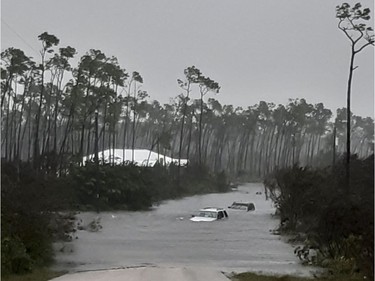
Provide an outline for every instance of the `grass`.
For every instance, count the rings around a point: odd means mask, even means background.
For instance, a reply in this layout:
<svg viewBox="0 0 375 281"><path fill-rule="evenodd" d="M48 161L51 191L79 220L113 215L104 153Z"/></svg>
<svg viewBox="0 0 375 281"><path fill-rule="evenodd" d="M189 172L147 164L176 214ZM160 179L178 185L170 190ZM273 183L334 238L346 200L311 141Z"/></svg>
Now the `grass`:
<svg viewBox="0 0 375 281"><path fill-rule="evenodd" d="M67 272L61 271L57 272L53 271L49 269L43 268L41 269L36 269L31 273L19 275L12 275L1 277L1 281L46 281L51 279L62 275L66 273Z"/></svg>
<svg viewBox="0 0 375 281"><path fill-rule="evenodd" d="M364 280L357 277L342 276L338 276L329 278L306 278L302 277L280 276L274 276L258 275L254 273L248 273L243 273L236 275L231 278L232 281L353 281Z"/></svg>

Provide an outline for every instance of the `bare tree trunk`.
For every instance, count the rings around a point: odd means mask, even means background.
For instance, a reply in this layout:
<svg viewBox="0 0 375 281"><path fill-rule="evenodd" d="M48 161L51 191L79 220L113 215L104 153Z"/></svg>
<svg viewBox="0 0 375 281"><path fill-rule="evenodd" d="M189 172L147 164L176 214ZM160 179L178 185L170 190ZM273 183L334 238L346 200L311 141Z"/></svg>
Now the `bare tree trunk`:
<svg viewBox="0 0 375 281"><path fill-rule="evenodd" d="M13 103L11 113L11 118L9 128L9 148L8 146L9 152L9 160L12 161L14 156L14 151L13 147L15 142L14 141L15 139L14 130L16 126L14 120L15 120L16 108L16 93L17 89L15 89L15 96L13 99Z"/></svg>
<svg viewBox="0 0 375 281"><path fill-rule="evenodd" d="M90 125L89 128L87 135L86 153L86 156L89 156L91 153L91 132L92 128L91 130L92 122L92 117L90 116L88 121Z"/></svg>
<svg viewBox="0 0 375 281"><path fill-rule="evenodd" d="M8 97L8 101L6 105L7 105L6 114L5 132L5 160L9 160L9 130L10 128L9 124L10 108L10 99L11 95L9 90Z"/></svg>
<svg viewBox="0 0 375 281"><path fill-rule="evenodd" d="M274 160L273 159L274 163L274 167L279 165L278 164L277 157L280 152L280 150L278 146L279 146L280 134L280 129L281 128L277 127L277 134L275 143L275 147Z"/></svg>
<svg viewBox="0 0 375 281"><path fill-rule="evenodd" d="M191 116L190 121L189 132L188 139L187 154L187 159L191 158L190 157L190 149L192 137L192 133L193 121L193 116Z"/></svg>
<svg viewBox="0 0 375 281"><path fill-rule="evenodd" d="M200 108L199 124L198 139L198 157L199 165L202 165L202 129L203 111L203 96L201 93Z"/></svg>
<svg viewBox="0 0 375 281"><path fill-rule="evenodd" d="M39 104L38 109L36 116L34 136L34 145L33 160L34 168L37 172L39 170L40 160L40 150L39 137L40 119L42 111L42 107L44 95L44 76L45 68L44 59L44 55L42 55L42 61L41 65L42 69L41 78L41 87Z"/></svg>
<svg viewBox="0 0 375 281"><path fill-rule="evenodd" d="M21 132L22 126L23 114L25 106L26 98L26 94L28 91L29 83L27 78L25 83L23 95L22 100L21 109L19 118L18 123L19 127L18 132L17 143L16 156L18 160L21 160L21 154L20 156L21 150ZM23 125L26 126L26 125L27 124Z"/></svg>
<svg viewBox="0 0 375 281"><path fill-rule="evenodd" d="M115 157L116 141L116 124L114 120L113 129L113 146L112 144L113 150L113 166L115 163Z"/></svg>
<svg viewBox="0 0 375 281"><path fill-rule="evenodd" d="M248 142L247 141L245 153L244 164L244 168L247 172L248 164L248 160L249 148L251 145L252 141L254 137L254 134L251 134L249 131L248 135L248 139L250 139L250 143Z"/></svg>
<svg viewBox="0 0 375 281"><path fill-rule="evenodd" d="M350 63L349 74L347 88L347 125L346 146L346 183L347 191L349 191L350 187L350 153L351 155L350 146L350 141L351 133L350 129L351 123L350 125L351 119L351 91L352 77L353 79L354 63L355 53L354 44L352 44Z"/></svg>
<svg viewBox="0 0 375 281"><path fill-rule="evenodd" d="M133 114L132 131L132 162L134 162L134 157L135 141L135 132L136 116L136 100L134 100L134 107Z"/></svg>
<svg viewBox="0 0 375 281"><path fill-rule="evenodd" d="M107 107L108 106L104 105L104 114L103 119L102 136L102 160L103 164L105 160L104 153L104 152L106 148L105 136L106 132L106 124L105 120L106 122L107 111Z"/></svg>

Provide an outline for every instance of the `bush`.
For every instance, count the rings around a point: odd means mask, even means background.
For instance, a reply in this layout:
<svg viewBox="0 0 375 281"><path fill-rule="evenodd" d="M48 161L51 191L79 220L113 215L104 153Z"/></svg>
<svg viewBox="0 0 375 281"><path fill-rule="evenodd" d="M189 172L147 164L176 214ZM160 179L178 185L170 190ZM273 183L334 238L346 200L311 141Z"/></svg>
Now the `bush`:
<svg viewBox="0 0 375 281"><path fill-rule="evenodd" d="M138 167L134 165L122 166L111 166L107 164L98 166L89 163L83 167L77 167L71 171L72 183L77 192L78 205L90 205L100 210L116 209L118 208L134 210L147 208L151 206L152 202L151 198L152 188L146 188L146 180L142 175L144 168Z"/></svg>
<svg viewBox="0 0 375 281"><path fill-rule="evenodd" d="M77 192L78 204L81 206L92 206L100 210L117 209L123 209L136 210L150 208L154 202L188 195L215 192L223 192L228 191L228 186L224 172L218 175L211 175L206 167L192 165L188 167L181 168L182 172L180 184L180 188L178 188L178 183L175 178L176 167L172 164L169 168L159 165L152 167L140 167L132 164L124 166L120 165L116 166L106 165L95 166L94 163L88 163L84 167L76 167L70 171L71 180L73 187Z"/></svg>
<svg viewBox="0 0 375 281"><path fill-rule="evenodd" d="M30 272L32 269L32 261L29 255L27 254L25 245L22 242L18 237L2 237L1 242L1 265L2 275L5 275L13 273L20 274Z"/></svg>
<svg viewBox="0 0 375 281"><path fill-rule="evenodd" d="M12 273L22 273L27 272L38 266L45 265L52 261L53 256L52 245L52 232L49 225L52 212L60 208L68 207L62 195L64 191L61 187L64 181L45 175L37 175L28 165L23 165L17 174L17 167L11 163L2 163L1 196L1 234L2 256L2 275Z"/></svg>
<svg viewBox="0 0 375 281"><path fill-rule="evenodd" d="M307 242L312 246L317 247L324 257L332 260L331 267L342 267L341 272L350 268L351 273L357 269L368 277L372 278L374 273L373 255L374 251L374 155L362 161L353 155L351 159L351 175L349 187L345 183L345 163L343 158L335 167L320 169L303 168L295 166L291 168L277 171L264 182L276 204L281 220L280 228L285 231L306 232L308 238Z"/></svg>

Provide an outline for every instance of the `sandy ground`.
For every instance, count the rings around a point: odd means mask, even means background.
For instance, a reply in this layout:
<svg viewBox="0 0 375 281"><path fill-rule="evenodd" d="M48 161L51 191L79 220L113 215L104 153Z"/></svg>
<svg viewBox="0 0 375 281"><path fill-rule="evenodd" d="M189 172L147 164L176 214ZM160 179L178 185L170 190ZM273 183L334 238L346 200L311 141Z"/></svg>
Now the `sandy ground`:
<svg viewBox="0 0 375 281"><path fill-rule="evenodd" d="M202 281L226 281L230 280L221 272L213 269L194 267L140 267L136 268L132 268L112 270L92 271L69 274L51 280L54 281L130 281Z"/></svg>

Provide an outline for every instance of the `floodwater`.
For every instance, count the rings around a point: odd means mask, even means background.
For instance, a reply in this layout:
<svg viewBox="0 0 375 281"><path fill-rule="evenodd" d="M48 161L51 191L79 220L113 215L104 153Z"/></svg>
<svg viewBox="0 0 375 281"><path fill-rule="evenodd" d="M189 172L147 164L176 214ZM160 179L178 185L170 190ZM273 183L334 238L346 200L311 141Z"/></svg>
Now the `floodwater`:
<svg viewBox="0 0 375 281"><path fill-rule="evenodd" d="M278 219L271 216L275 210L271 200L265 201L263 184L247 184L239 187L237 191L228 193L201 195L189 197L183 199L166 201L151 211L135 212L124 212L82 213L77 216L86 224L99 216L101 220L102 229L98 232L91 232L83 230L77 231L78 238L66 244L64 252L57 251L57 269L66 269L72 272L79 271L146 266L188 266L212 268L227 272L243 272L247 271L270 274L290 274L300 276L310 276L314 268L302 266L293 252L293 246L287 243L278 235L273 235L270 231L278 226ZM229 219L211 222L193 222L188 219L202 207L228 207L233 201L254 202L256 210L251 212L227 209ZM255 192L262 192L261 196Z"/></svg>

